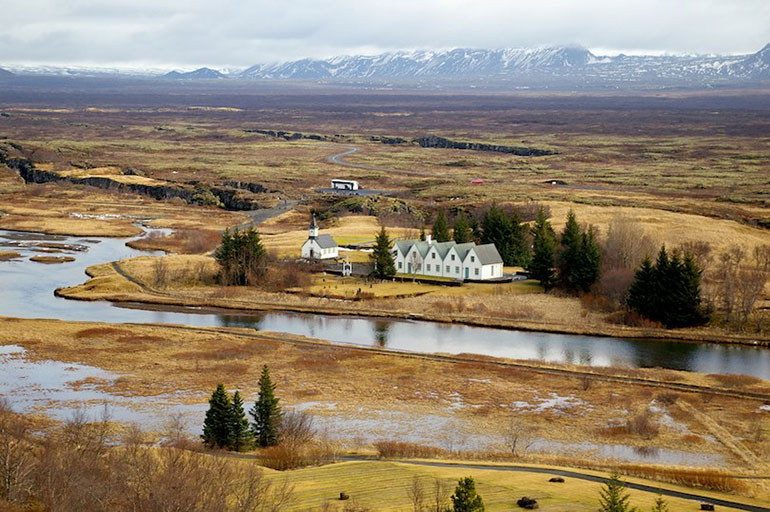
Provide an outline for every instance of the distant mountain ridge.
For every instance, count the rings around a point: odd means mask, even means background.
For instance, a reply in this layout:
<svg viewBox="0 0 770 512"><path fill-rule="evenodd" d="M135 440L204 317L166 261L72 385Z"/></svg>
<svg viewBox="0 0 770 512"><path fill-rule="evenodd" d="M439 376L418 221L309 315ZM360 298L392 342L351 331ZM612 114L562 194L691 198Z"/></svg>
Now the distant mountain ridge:
<svg viewBox="0 0 770 512"><path fill-rule="evenodd" d="M162 76L165 78L178 79L222 79L228 76L216 70L207 67L203 67L193 71L185 72L171 71Z"/></svg>
<svg viewBox="0 0 770 512"><path fill-rule="evenodd" d="M15 76L14 73L2 68L0 68L0 77L5 78L9 78Z"/></svg>
<svg viewBox="0 0 770 512"><path fill-rule="evenodd" d="M770 43L756 53L736 56L695 55L630 56L626 55L600 56L580 46L556 46L535 48L479 49L461 48L443 51L422 50L393 52L367 56L340 56L327 59L304 59L287 62L254 65L245 70L218 70L206 67L187 72L152 69L119 69L84 67L30 66L9 66L13 74L7 74L0 70L0 76L49 75L72 77L127 77L160 78L174 80L213 80L232 79L271 80L303 80L319 82L362 84L418 83L420 87L439 87L442 82L453 82L461 86L524 87L581 87L620 88L628 86L698 86L754 82L770 79Z"/></svg>
<svg viewBox="0 0 770 512"><path fill-rule="evenodd" d="M755 54L739 56L596 56L587 49L576 46L562 46L528 49L502 49L498 50L456 49L438 52L430 51L396 52L370 56L344 56L321 60L306 59L283 63L252 66L238 75L242 78L263 79L336 79L359 80L373 79L470 78L551 77L621 80L688 79L743 79L770 78L770 44Z"/></svg>

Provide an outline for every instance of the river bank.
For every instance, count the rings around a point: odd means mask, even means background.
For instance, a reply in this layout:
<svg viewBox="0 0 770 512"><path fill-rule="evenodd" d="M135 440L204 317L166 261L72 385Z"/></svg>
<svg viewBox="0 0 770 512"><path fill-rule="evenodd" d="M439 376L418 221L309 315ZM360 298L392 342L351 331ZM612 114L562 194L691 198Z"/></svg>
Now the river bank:
<svg viewBox="0 0 770 512"><path fill-rule="evenodd" d="M358 316L372 318L417 320L509 330L636 339L732 344L760 347L770 347L770 334L750 335L720 331L715 328L669 329L646 327L642 328L611 324L598 315L592 315L587 311L574 312L564 321L553 315L541 320L514 317L503 317L488 308L480 312L474 300L481 302L495 298L490 296L462 296L462 304L468 311L454 310L450 313L433 311L437 302L446 302L449 298L423 295L392 300L382 299L367 300L315 297L300 293L271 293L250 289L235 289L225 290L217 286L190 286L159 289L148 284L152 279L150 264L120 261L87 268L86 272L91 279L81 285L55 290L56 295L70 299L89 301L105 300L118 303L142 304L148 306L165 306L190 307L211 311L252 312L281 311L339 316ZM523 297L517 293L507 298L545 310L549 307L564 312L578 301L570 298L530 293ZM211 258L187 257L190 264L205 264ZM528 309L518 313L530 314ZM328 276L330 281L338 278Z"/></svg>

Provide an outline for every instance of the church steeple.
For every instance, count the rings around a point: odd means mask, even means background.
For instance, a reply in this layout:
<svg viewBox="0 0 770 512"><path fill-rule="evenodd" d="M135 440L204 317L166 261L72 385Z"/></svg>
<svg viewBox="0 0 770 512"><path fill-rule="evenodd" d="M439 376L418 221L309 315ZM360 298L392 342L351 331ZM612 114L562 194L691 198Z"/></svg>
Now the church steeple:
<svg viewBox="0 0 770 512"><path fill-rule="evenodd" d="M317 223L316 224L315 214L312 214L311 222L309 228L309 238L315 238L319 235L318 234L319 229Z"/></svg>

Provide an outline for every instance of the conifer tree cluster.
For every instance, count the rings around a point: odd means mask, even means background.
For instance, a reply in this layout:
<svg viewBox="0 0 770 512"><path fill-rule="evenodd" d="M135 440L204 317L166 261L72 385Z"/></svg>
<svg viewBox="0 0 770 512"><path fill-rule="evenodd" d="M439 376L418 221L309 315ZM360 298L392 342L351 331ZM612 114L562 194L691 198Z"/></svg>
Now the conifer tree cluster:
<svg viewBox="0 0 770 512"><path fill-rule="evenodd" d="M238 390L230 398L223 384L218 384L209 401L209 407L204 420L202 439L205 444L211 447L242 451L250 448L255 444L264 447L277 445L280 440L282 413L278 404L279 399L275 397L275 387L270 378L268 367L264 365L259 382L259 397L249 413L254 421L250 424L246 417L243 401Z"/></svg>
<svg viewBox="0 0 770 512"><path fill-rule="evenodd" d="M627 303L630 308L647 318L660 322L668 328L684 327L702 324L708 320L708 316L701 303L701 271L693 256L688 253L681 255L676 251L670 257L664 245L662 246L654 263L648 258L644 260L635 274L634 280L629 290Z"/></svg>
<svg viewBox="0 0 770 512"><path fill-rule="evenodd" d="M492 205L484 214L481 224L481 243L494 243L506 266L520 266L525 267L529 265L530 257L529 243L527 237L527 229L517 212L513 210L509 214L497 205Z"/></svg>
<svg viewBox="0 0 770 512"><path fill-rule="evenodd" d="M222 242L213 255L220 266L219 280L223 285L238 286L252 285L257 282L258 278L264 275L267 269L267 256L258 232L251 227L243 231L236 229L232 231L226 229L222 236Z"/></svg>
<svg viewBox="0 0 770 512"><path fill-rule="evenodd" d="M601 259L601 253L593 227L581 228L573 211L569 211L566 224L561 236L559 252L556 260L558 269L558 282L561 287L572 292L588 292L590 288L598 278Z"/></svg>
<svg viewBox="0 0 770 512"><path fill-rule="evenodd" d="M387 279L393 277L396 273L395 262L391 250L391 241L388 234L383 226L380 231L375 240L375 244L373 251L370 255L370 260L373 266L372 273L373 276L380 279Z"/></svg>

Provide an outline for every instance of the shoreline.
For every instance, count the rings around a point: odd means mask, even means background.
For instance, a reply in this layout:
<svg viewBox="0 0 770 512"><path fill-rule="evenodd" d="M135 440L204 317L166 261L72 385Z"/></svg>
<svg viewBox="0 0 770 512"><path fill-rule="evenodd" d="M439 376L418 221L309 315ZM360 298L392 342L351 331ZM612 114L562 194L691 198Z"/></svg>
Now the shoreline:
<svg viewBox="0 0 770 512"><path fill-rule="evenodd" d="M246 304L225 299L226 303L217 303L217 299L208 299L206 303L191 297L185 297L155 290L136 279L131 278L120 270L119 262L111 262L110 266L116 275L141 288L140 296L118 292L110 294L92 290L84 293L74 291L96 277L90 267L85 272L91 279L77 286L54 289L54 295L70 300L93 301L105 300L117 304L137 304L136 309L167 310L164 306L183 308L195 308L200 312L224 312L239 313L280 312L334 316L348 316L358 318L389 319L408 321L420 321L504 330L639 340L650 340L692 343L709 343L727 345L737 345L761 348L770 348L770 339L752 339L738 335L724 335L687 332L671 332L660 329L649 329L620 326L608 329L587 329L530 320L479 319L468 314L455 314L451 316L432 313L410 313L402 311L356 307L352 308L327 305L305 305L287 302L250 301Z"/></svg>

